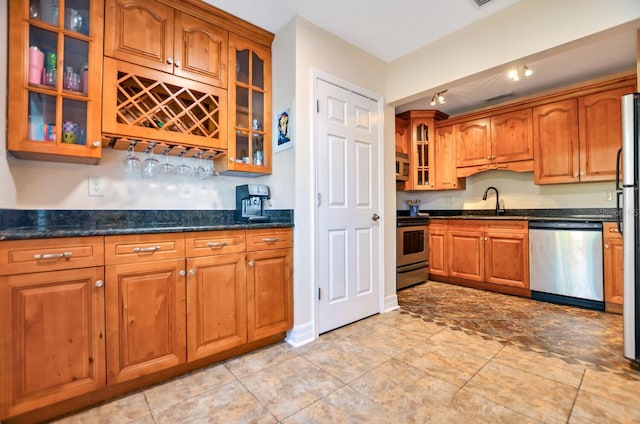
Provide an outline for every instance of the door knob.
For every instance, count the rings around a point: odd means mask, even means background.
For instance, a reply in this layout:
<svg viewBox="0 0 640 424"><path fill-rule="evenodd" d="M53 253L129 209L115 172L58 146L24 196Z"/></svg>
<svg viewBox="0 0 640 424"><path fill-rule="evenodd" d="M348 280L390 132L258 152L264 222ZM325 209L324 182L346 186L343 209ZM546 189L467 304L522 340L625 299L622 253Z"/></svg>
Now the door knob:
<svg viewBox="0 0 640 424"><path fill-rule="evenodd" d="M372 220L377 222L380 218L381 217L377 214L375 212L372 216L371 220L372 218Z"/></svg>

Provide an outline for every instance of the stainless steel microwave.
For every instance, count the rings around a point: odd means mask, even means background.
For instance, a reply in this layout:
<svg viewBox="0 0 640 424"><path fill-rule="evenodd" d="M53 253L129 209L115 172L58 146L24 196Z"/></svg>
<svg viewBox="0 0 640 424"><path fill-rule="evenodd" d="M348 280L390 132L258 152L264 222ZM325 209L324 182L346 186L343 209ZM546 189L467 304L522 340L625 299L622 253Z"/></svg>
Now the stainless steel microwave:
<svg viewBox="0 0 640 424"><path fill-rule="evenodd" d="M407 181L409 178L409 159L407 154L396 152L396 181Z"/></svg>

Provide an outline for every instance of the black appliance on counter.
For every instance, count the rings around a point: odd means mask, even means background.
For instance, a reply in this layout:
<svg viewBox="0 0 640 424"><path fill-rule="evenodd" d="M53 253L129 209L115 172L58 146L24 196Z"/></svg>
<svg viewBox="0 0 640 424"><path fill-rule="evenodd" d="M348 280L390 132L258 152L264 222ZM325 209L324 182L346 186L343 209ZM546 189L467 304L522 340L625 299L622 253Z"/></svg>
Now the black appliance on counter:
<svg viewBox="0 0 640 424"><path fill-rule="evenodd" d="M264 222L269 220L268 216L264 215L264 202L267 201L270 205L270 190L267 185L257 184L246 184L244 185L236 186L236 201L235 220L246 222Z"/></svg>
<svg viewBox="0 0 640 424"><path fill-rule="evenodd" d="M428 232L429 218L422 216L413 217L407 216L397 216L397 242L396 246L397 250L397 290L427 281L429 273Z"/></svg>

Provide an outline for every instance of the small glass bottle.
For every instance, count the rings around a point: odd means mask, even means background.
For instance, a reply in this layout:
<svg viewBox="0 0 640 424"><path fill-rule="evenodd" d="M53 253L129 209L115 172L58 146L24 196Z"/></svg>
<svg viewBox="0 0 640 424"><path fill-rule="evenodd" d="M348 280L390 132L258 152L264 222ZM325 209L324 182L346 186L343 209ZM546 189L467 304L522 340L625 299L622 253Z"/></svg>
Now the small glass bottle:
<svg viewBox="0 0 640 424"><path fill-rule="evenodd" d="M73 68L71 67L67 67L65 72L63 76L63 88L67 90L72 90L73 88Z"/></svg>
<svg viewBox="0 0 640 424"><path fill-rule="evenodd" d="M82 91L84 95L88 95L88 64L85 63L82 68L81 75L81 85Z"/></svg>

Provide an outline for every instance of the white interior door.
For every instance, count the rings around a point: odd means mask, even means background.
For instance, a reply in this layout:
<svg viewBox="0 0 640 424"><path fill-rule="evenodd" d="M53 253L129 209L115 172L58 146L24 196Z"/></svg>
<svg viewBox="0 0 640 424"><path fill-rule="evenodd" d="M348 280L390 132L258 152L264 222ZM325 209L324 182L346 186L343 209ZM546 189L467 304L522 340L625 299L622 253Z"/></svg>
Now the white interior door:
<svg viewBox="0 0 640 424"><path fill-rule="evenodd" d="M381 281L380 223L376 218L379 212L378 158L381 146L379 130L380 115L378 101L322 80L316 79L317 100L316 129L318 208L318 283L319 289L318 312L318 331L322 333L380 312Z"/></svg>

